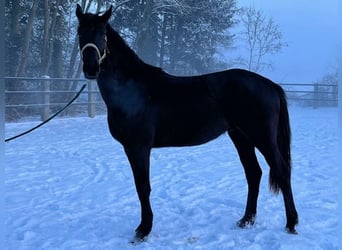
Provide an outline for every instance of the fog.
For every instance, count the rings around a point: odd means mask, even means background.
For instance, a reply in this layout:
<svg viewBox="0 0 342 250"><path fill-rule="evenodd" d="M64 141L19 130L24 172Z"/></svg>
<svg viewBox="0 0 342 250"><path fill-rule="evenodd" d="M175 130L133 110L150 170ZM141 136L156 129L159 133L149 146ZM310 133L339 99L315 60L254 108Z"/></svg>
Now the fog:
<svg viewBox="0 0 342 250"><path fill-rule="evenodd" d="M338 21L338 0L328 0L330 1L318 0L313 1L308 0L294 1L296 0L280 1L242 0L238 1L239 7L244 7L253 6L257 9L262 9L267 16L273 18L283 35L283 40L289 45L279 53L267 59L272 60L273 69L262 72L265 75L277 82L300 83L311 83L320 79L323 75L336 70L338 61L337 51L338 49L338 31L340 27Z"/></svg>

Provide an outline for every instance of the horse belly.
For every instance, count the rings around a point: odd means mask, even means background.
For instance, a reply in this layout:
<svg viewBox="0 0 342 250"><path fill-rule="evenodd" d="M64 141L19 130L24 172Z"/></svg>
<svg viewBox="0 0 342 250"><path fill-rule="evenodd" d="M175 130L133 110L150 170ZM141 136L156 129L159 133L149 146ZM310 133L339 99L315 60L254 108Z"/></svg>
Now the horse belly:
<svg viewBox="0 0 342 250"><path fill-rule="evenodd" d="M227 125L222 117L218 113L214 112L207 112L199 114L190 111L188 112L181 112L177 114L173 114L166 116L161 120L157 123L155 135L154 140L154 147L183 146L191 146L203 144L216 138L227 130Z"/></svg>

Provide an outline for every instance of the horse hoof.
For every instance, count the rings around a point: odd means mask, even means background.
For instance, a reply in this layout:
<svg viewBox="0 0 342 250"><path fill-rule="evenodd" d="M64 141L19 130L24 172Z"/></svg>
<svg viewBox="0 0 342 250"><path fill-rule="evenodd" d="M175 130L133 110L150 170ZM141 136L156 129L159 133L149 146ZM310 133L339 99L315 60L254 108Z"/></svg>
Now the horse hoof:
<svg viewBox="0 0 342 250"><path fill-rule="evenodd" d="M255 215L246 215L238 221L236 222L237 226L241 228L245 228L250 225L250 226L254 225L255 221Z"/></svg>
<svg viewBox="0 0 342 250"><path fill-rule="evenodd" d="M151 230L152 226L147 226L143 224L140 224L135 231L135 235L133 239L132 239L130 243L134 245L137 245L147 240L147 237Z"/></svg>
<svg viewBox="0 0 342 250"><path fill-rule="evenodd" d="M287 227L285 229L287 233L295 235L299 234L298 233L295 228L291 228Z"/></svg>
<svg viewBox="0 0 342 250"><path fill-rule="evenodd" d="M130 244L135 245L133 246L141 244L142 242L146 241L147 237L145 237L141 238L141 236L135 235L131 241L130 240Z"/></svg>
<svg viewBox="0 0 342 250"><path fill-rule="evenodd" d="M139 231L139 228L137 228L136 233L132 240L129 242L133 245L138 245L143 242L147 240L147 234L143 233L140 229Z"/></svg>

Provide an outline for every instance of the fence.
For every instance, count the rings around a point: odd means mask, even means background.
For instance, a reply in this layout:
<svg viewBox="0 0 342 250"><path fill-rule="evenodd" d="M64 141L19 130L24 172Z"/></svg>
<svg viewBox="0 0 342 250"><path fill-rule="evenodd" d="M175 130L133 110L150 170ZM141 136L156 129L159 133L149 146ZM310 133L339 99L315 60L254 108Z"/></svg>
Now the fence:
<svg viewBox="0 0 342 250"><path fill-rule="evenodd" d="M13 121L29 117L36 119L46 120L52 114L61 108L75 95L82 84L86 83L88 87L64 114L65 115L73 116L83 114L93 118L97 114L105 114L106 109L98 90L96 82L83 79L50 78L46 77L37 78L25 77L6 77L5 80L5 107L6 121ZM280 84L285 90L290 103L296 102L302 105L309 106L316 108L322 106L337 106L338 100L338 96L337 85L319 84Z"/></svg>
<svg viewBox="0 0 342 250"><path fill-rule="evenodd" d="M302 105L307 106L311 106L315 108L326 106L338 106L338 84L321 84L317 83L311 84L292 84L284 83L280 84L284 89L287 95L289 102L295 102Z"/></svg>
<svg viewBox="0 0 342 250"><path fill-rule="evenodd" d="M66 104L78 91L83 84L87 84L87 88L72 105L69 109L62 114L72 116L82 114L86 114L90 117L95 117L96 113L105 113L105 106L100 95L95 81L90 81L83 79L47 78L49 77L34 78L28 77L5 77L5 107L6 121L12 121L29 117L35 119L39 116L41 120L46 120L50 115L66 105Z"/></svg>

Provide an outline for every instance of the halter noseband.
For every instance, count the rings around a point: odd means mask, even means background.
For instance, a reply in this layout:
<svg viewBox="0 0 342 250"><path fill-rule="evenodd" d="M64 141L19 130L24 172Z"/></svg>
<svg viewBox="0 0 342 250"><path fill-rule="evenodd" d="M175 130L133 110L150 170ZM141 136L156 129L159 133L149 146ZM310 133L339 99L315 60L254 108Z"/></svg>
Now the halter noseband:
<svg viewBox="0 0 342 250"><path fill-rule="evenodd" d="M105 35L105 43L106 49L105 47L104 52L102 56L101 55L101 54L97 46L93 43L88 43L83 46L81 50L81 54L82 60L83 62L83 53L85 49L91 47L89 48L94 48L96 50L99 60L99 64L100 66L102 62L105 58L107 54L106 52L107 50L107 38Z"/></svg>

